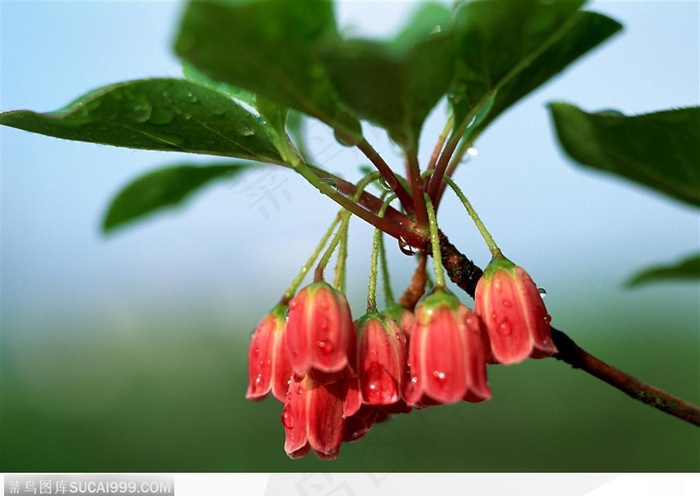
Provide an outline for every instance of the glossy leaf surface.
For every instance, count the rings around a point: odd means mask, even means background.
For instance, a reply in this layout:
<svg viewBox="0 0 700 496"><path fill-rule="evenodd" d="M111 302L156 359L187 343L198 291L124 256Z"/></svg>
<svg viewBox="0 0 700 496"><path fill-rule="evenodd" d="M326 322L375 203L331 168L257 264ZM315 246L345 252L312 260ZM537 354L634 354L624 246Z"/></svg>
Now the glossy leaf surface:
<svg viewBox="0 0 700 496"><path fill-rule="evenodd" d="M572 105L557 102L550 107L559 140L568 155L578 162L586 166L618 175L693 205L700 205L700 107L664 111L628 117L616 112L607 111L596 113L588 113Z"/></svg>
<svg viewBox="0 0 700 496"><path fill-rule="evenodd" d="M222 1L190 2L185 12L175 46L178 55L192 64L209 77L243 88L276 103L294 108L350 133L361 135L359 123L343 109L333 92L323 68L316 56L320 47L338 38L332 2L324 0L264 1L226 2Z"/></svg>
<svg viewBox="0 0 700 496"><path fill-rule="evenodd" d="M41 113L24 110L13 111L0 114L0 124L54 137L130 148L185 152L242 158L274 163L283 163L265 127L247 110L222 93L190 81L177 79L149 79L120 83L100 88L81 97L57 112Z"/></svg>
<svg viewBox="0 0 700 496"><path fill-rule="evenodd" d="M485 106L490 105L489 113L469 130L470 134L478 133L509 107L566 68L573 62L621 29L621 24L603 15L578 10L585 2L581 0L559 0L553 3L534 0L466 1L458 8L451 28L457 37L457 63L455 81L449 95L458 127L469 115L473 116Z"/></svg>

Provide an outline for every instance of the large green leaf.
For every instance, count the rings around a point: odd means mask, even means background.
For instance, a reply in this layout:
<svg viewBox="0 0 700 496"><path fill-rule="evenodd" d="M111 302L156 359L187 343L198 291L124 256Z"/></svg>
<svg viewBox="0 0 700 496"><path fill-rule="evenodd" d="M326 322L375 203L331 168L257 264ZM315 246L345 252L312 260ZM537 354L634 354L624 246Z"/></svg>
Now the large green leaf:
<svg viewBox="0 0 700 496"><path fill-rule="evenodd" d="M224 94L193 82L179 79L147 79L115 84L95 90L79 98L64 108L55 112L43 113L21 110L0 114L0 124L55 137L131 148L198 153L242 158L274 163L284 163L264 126L249 112Z"/></svg>
<svg viewBox="0 0 700 496"><path fill-rule="evenodd" d="M603 15L578 10L585 0L559 0L552 2L533 0L466 1L457 10L451 27L457 38L457 63L455 79L450 95L457 127L469 116L473 116L486 105L491 105L488 114L478 123L473 123L468 133L478 133L509 107L563 70L573 62L621 29L621 24Z"/></svg>
<svg viewBox="0 0 700 496"><path fill-rule="evenodd" d="M411 49L418 43L422 41L430 35L447 30L452 13L451 9L443 4L430 2L426 2L418 5L409 19L399 32L390 43L392 50L399 51L406 51Z"/></svg>
<svg viewBox="0 0 700 496"><path fill-rule="evenodd" d="M410 37L402 33L393 44L362 40L347 40L328 49L323 57L334 85L344 103L358 115L388 130L390 137L406 149L416 149L423 122L429 113L446 92L452 78L454 63L454 49L452 37L443 33L428 35L413 28L415 24L409 24L411 36L422 34L420 39L410 44Z"/></svg>
<svg viewBox="0 0 700 496"><path fill-rule="evenodd" d="M316 55L320 47L338 38L332 2L328 0L258 0L245 2L235 1L190 1L185 12L175 46L176 53L213 79L223 81L248 90L275 103L294 108L317 118L358 139L362 132L358 121L342 108Z"/></svg>
<svg viewBox="0 0 700 496"><path fill-rule="evenodd" d="M194 193L215 181L225 179L229 179L250 168L253 164L247 163L226 163L204 166L199 166L195 164L184 164L163 168L149 172L137 178L125 186L111 201L103 221L103 232L108 233L151 215L166 208L171 208L182 203Z"/></svg>
<svg viewBox="0 0 700 496"><path fill-rule="evenodd" d="M673 280L686 280L697 281L700 277L700 254L695 254L675 264L662 266L653 267L640 272L633 277L626 285L632 287L653 282L659 282Z"/></svg>
<svg viewBox="0 0 700 496"><path fill-rule="evenodd" d="M561 103L554 103L550 107L558 137L565 151L578 162L596 169L613 173L650 187L680 200L700 206L700 107L672 110L627 117L618 113L608 111L590 114L572 105Z"/></svg>

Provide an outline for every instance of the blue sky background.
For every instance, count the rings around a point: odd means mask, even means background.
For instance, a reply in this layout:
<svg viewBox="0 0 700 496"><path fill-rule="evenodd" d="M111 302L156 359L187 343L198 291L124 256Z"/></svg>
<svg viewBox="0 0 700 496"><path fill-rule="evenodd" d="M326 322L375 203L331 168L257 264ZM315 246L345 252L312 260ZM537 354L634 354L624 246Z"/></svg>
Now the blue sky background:
<svg viewBox="0 0 700 496"><path fill-rule="evenodd" d="M247 333L282 293L334 215L336 207L290 171L264 168L234 184L221 184L200 195L184 210L163 215L104 239L98 230L107 202L127 181L153 167L205 157L131 150L59 140L2 127L2 319L7 338L38 337L59 323L76 331L130 333L147 328L152 319L172 320L201 318L241 324L237 332ZM639 268L656 262L671 262L699 248L700 225L697 211L642 188L574 166L557 148L545 103L563 99L590 111L612 108L633 113L699 104L700 96L700 5L696 2L596 2L588 6L622 22L626 30L508 112L476 143L480 153L455 176L508 256L528 269L538 283L548 290L547 302L557 324L584 333L599 330L593 309L601 307L681 315L698 321L698 285L668 284L622 292L621 283ZM2 74L1 109L54 110L95 87L124 80L161 76L180 77L179 65L170 48L182 6L172 2L2 2ZM392 32L413 7L413 2L344 2L338 7L339 20L356 34L378 35ZM483 266L489 255L460 205L448 198L438 219L451 240ZM319 159L347 177L358 178L357 167L365 163L357 151L339 148L321 124L310 122L309 137ZM369 258L370 230L358 222L353 226L348 291L356 313L362 312ZM413 262L395 250L391 258L397 288L409 279ZM425 154L442 124L445 108L438 109L427 124ZM368 130L366 135L392 160L399 159L380 131Z"/></svg>

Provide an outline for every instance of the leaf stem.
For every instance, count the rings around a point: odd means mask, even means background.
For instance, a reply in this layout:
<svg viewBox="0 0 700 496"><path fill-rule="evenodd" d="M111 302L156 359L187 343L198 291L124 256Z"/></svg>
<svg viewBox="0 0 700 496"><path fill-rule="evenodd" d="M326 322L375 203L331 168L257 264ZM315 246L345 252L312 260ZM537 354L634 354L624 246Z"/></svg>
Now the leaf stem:
<svg viewBox="0 0 700 496"><path fill-rule="evenodd" d="M415 217L418 231L423 234L427 234L429 227L429 220L427 215L425 198L424 193L424 182L420 172L418 160L417 149L411 149L406 152L406 163L408 180L411 185Z"/></svg>
<svg viewBox="0 0 700 496"><path fill-rule="evenodd" d="M397 197L404 209L410 216L414 211L414 205L413 200L391 168L376 150L363 138L356 146L366 156L379 172L382 178L386 183L390 190L396 193Z"/></svg>
<svg viewBox="0 0 700 496"><path fill-rule="evenodd" d="M381 249L381 241L382 231L378 229L375 229L373 239L373 243L371 255L370 270L370 274L368 287L367 304L367 313L373 312L377 312L376 297L376 288L378 276L378 262ZM382 207L378 213L379 217L383 217L384 213L390 202L396 198L396 194L391 194L385 201Z"/></svg>
<svg viewBox="0 0 700 496"><path fill-rule="evenodd" d="M435 211L429 197L425 193L425 202L429 221L430 237L433 257L435 276L435 289L443 289L445 286L445 279L440 246L436 216Z"/></svg>
<svg viewBox="0 0 700 496"><path fill-rule="evenodd" d="M389 270L387 257L383 233L380 237L379 251L384 291L385 301L385 305L390 305L395 302L395 298L392 289L390 279L390 274Z"/></svg>
<svg viewBox="0 0 700 496"><path fill-rule="evenodd" d="M475 224L487 245L493 257L496 258L503 255L498 247L493 238L483 223L475 210L462 191L450 177L446 176L442 179L451 187L462 203Z"/></svg>
<svg viewBox="0 0 700 496"><path fill-rule="evenodd" d="M324 253L316 268L314 276L314 281L321 281L324 277L324 271L333 253L337 247L340 241L347 233L348 226L351 213L348 209L339 213L342 217L341 223L337 231L330 244ZM357 201L366 187L372 182L378 179L379 175L378 172L371 172L361 179L357 184L357 190L350 200L353 205L357 205Z"/></svg>
<svg viewBox="0 0 700 496"><path fill-rule="evenodd" d="M331 235L341 220L342 210L336 215L336 217L319 242L312 254L307 261L302 267L300 271L288 287L280 301L280 305L287 305L292 298L311 267L318 257L321 251L328 241Z"/></svg>

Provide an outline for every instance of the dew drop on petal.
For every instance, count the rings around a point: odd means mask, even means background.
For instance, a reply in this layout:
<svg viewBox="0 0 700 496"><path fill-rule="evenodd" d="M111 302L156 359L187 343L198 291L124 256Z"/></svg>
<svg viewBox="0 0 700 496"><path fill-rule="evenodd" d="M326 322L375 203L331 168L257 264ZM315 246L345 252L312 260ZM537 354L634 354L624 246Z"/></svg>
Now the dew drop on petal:
<svg viewBox="0 0 700 496"><path fill-rule="evenodd" d="M547 314L545 314L543 318L546 323L550 323L552 319L551 315Z"/></svg>
<svg viewBox="0 0 700 496"><path fill-rule="evenodd" d="M509 300L503 300L502 302L503 306L507 308L511 308L512 306L512 302Z"/></svg>
<svg viewBox="0 0 700 496"><path fill-rule="evenodd" d="M290 404L286 404L283 409L281 416L282 422L285 428L289 429L293 428L295 424L295 420L293 412Z"/></svg>
<svg viewBox="0 0 700 496"><path fill-rule="evenodd" d="M497 327L498 332L502 335L506 336L510 335L512 331L512 327L509 321L505 320L504 319Z"/></svg>
<svg viewBox="0 0 700 496"><path fill-rule="evenodd" d="M322 350L324 353L329 354L333 352L334 351L334 347L332 343L328 341L320 340L316 343L318 347L318 348Z"/></svg>
<svg viewBox="0 0 700 496"><path fill-rule="evenodd" d="M543 299L546 297L547 293L546 289L544 288L538 288L538 292L539 292L541 298Z"/></svg>

